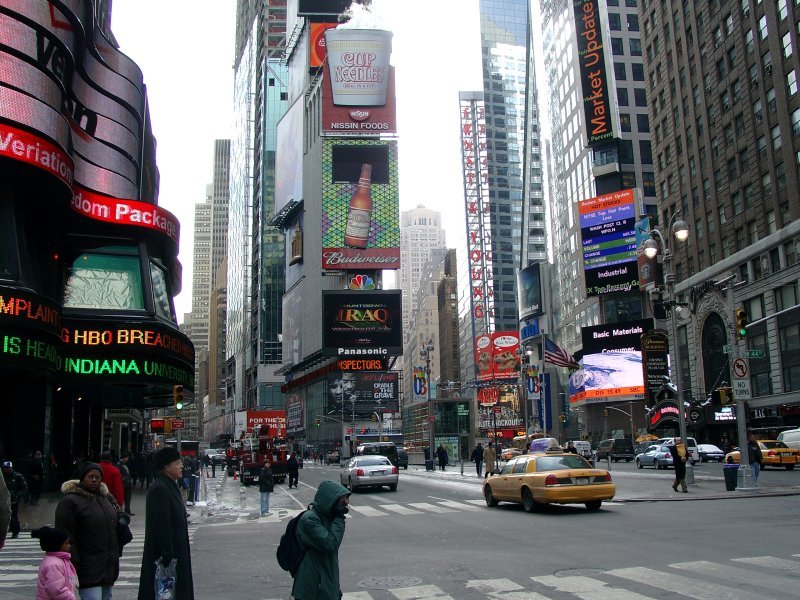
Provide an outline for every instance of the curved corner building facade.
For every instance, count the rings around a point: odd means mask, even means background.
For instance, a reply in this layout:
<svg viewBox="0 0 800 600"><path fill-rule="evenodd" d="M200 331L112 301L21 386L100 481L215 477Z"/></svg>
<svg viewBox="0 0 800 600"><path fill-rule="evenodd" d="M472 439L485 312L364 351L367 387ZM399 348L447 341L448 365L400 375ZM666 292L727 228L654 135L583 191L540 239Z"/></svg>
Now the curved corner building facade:
<svg viewBox="0 0 800 600"><path fill-rule="evenodd" d="M181 273L178 254L179 223L174 216L157 205L158 175L143 75L137 65L117 49L106 4L87 0L60 2L4 0L0 8L0 297L0 378L3 382L3 417L0 421L0 456L12 460L41 449L51 484L68 475L74 458L108 449L142 449L144 429L141 410L171 404L174 385L182 385L188 394L194 387L194 348L177 326L172 297L180 291Z"/></svg>

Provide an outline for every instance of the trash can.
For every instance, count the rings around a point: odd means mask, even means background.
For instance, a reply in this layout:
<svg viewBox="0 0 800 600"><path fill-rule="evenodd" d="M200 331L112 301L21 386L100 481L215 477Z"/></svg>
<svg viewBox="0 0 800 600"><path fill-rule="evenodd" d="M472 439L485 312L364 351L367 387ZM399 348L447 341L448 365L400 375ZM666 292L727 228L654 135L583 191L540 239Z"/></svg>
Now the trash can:
<svg viewBox="0 0 800 600"><path fill-rule="evenodd" d="M434 461L431 459L426 459L425 462L426 471L433 471L435 470L434 465Z"/></svg>
<svg viewBox="0 0 800 600"><path fill-rule="evenodd" d="M725 480L726 491L735 491L737 483L737 477L739 465L737 464L724 464L723 467L724 478Z"/></svg>

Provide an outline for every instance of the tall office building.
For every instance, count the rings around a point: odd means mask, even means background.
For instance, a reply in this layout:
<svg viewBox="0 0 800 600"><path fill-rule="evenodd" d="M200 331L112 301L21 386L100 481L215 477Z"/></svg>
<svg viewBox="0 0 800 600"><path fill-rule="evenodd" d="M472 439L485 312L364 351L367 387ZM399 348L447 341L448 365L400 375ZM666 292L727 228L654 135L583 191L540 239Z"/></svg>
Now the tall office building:
<svg viewBox="0 0 800 600"><path fill-rule="evenodd" d="M473 277L461 277L460 310L463 316L461 338L462 377L465 381L475 379L473 343L477 331L516 331L519 327L516 292L516 274L519 269L547 258L544 196L542 172L540 132L535 81L531 12L528 0L481 0L479 4L482 53L483 91L461 93L463 121L465 117L464 108L472 102L480 104L481 131L473 131L481 140L467 141L462 149L465 177L464 182L467 207L467 249L459 272L476 274L479 270L484 286L480 298L476 298ZM488 314L478 317L482 322L476 326L473 322L477 303L485 303ZM478 200L479 194L482 214L478 216L470 206ZM475 220L480 218L482 222L479 228ZM489 257L491 264L484 262Z"/></svg>
<svg viewBox="0 0 800 600"><path fill-rule="evenodd" d="M745 0L726 3L640 2L640 9L653 138L659 226L667 238L670 224L677 214L691 226L686 245L673 241L677 296L689 304L680 313L678 332L681 359L678 372L686 399L700 402L717 397L716 390L733 382L732 356L725 347L739 346L739 356L746 349L752 354L745 382L752 392L746 416L749 427L768 433L800 422L800 310L791 310L800 300L800 211L798 161L800 154L800 100L797 77L800 70L797 35L800 11L796 2ZM712 442L735 438L735 421L726 418L720 406L707 405L703 423L689 425ZM753 325L747 328L744 343L736 340L734 310L743 308ZM733 302L716 283L735 275Z"/></svg>
<svg viewBox="0 0 800 600"><path fill-rule="evenodd" d="M401 212L400 217L400 252L401 268L399 272L400 276L400 287L402 291L403 315L403 325L404 337L409 330L408 326L412 315L417 309L417 293L426 264L431 260L431 254L434 249L444 248L446 244L445 232L442 227L441 214L437 211L419 205L412 210Z"/></svg>
<svg viewBox="0 0 800 600"><path fill-rule="evenodd" d="M274 215L274 167L276 143L275 127L287 108L286 67L282 62L286 41L286 0L238 0L237 7L234 72L234 135L231 141L227 271L227 372L230 380L226 385L230 400L227 404L230 430L233 434L233 410L245 408L284 406L280 390L281 379L273 373L280 363L281 295L284 289L283 248L283 233L268 223Z"/></svg>

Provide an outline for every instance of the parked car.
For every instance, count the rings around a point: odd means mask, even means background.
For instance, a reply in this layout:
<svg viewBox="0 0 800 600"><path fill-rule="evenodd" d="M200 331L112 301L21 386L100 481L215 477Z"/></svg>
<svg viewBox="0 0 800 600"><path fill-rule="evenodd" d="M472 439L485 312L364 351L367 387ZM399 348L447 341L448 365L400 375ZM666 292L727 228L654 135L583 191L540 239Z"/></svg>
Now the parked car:
<svg viewBox="0 0 800 600"><path fill-rule="evenodd" d="M673 458L670 452L669 447L665 445L653 444L648 447L645 451L638 454L635 459L636 465L640 469L646 466L652 466L658 469L664 469L673 466Z"/></svg>
<svg viewBox="0 0 800 600"><path fill-rule="evenodd" d="M399 470L389 459L381 455L361 455L350 459L343 464L340 473L340 483L354 492L359 488L388 486L391 491L396 491L399 479Z"/></svg>
<svg viewBox="0 0 800 600"><path fill-rule="evenodd" d="M500 501L521 504L527 512L532 512L548 504L566 504L583 503L589 511L594 511L600 508L603 500L610 500L615 496L616 489L609 472L603 469L595 469L582 457L573 453L555 452L537 452L514 457L503 466L499 474L489 476L483 483L483 496L488 507L496 507Z"/></svg>
<svg viewBox="0 0 800 600"><path fill-rule="evenodd" d="M226 463L226 458L224 454L220 452L211 450L204 453L210 458L211 464L216 465L221 465Z"/></svg>
<svg viewBox="0 0 800 600"><path fill-rule="evenodd" d="M409 459L408 453L406 449L397 445L397 466L404 469L408 469Z"/></svg>
<svg viewBox="0 0 800 600"><path fill-rule="evenodd" d="M623 438L616 438L614 439L607 439L600 442L595 452L596 456L596 460L603 460L610 457L612 462L617 462L621 460L628 462L632 461L634 458L633 444L629 439Z"/></svg>
<svg viewBox="0 0 800 600"><path fill-rule="evenodd" d="M800 462L797 450L788 447L785 443L775 440L757 440L762 454L762 469L768 466L783 467L787 470L793 470L798 462ZM738 447L724 457L726 463L740 463L740 453Z"/></svg>
<svg viewBox="0 0 800 600"><path fill-rule="evenodd" d="M721 462L724 460L725 452L718 447L712 444L699 444L697 447L701 463L702 462Z"/></svg>

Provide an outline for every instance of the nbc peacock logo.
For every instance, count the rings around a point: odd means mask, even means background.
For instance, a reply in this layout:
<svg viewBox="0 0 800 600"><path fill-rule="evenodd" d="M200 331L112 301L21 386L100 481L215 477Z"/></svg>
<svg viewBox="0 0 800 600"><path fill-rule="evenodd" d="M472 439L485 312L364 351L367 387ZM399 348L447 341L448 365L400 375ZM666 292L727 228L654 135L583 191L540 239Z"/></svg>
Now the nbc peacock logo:
<svg viewBox="0 0 800 600"><path fill-rule="evenodd" d="M350 281L348 287L352 290L372 290L376 287L374 282L372 278L366 275L355 275Z"/></svg>

